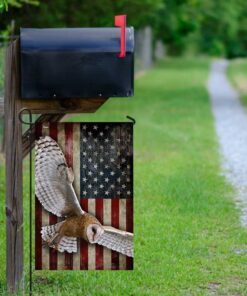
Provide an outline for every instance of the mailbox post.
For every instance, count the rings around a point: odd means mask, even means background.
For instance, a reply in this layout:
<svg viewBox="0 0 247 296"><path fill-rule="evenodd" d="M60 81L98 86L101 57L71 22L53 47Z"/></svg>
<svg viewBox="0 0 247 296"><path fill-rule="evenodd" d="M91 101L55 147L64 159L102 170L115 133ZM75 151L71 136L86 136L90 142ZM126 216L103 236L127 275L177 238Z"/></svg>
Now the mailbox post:
<svg viewBox="0 0 247 296"><path fill-rule="evenodd" d="M61 120L64 115L70 113L85 113L94 112L107 101L108 97L128 97L133 95L134 63L134 36L133 28L125 28L125 16L115 18L116 28L90 28L68 29L21 29L20 38L9 45L6 56L5 91L6 163L6 221L7 243L7 260L6 267L8 292L15 292L22 287L23 273L23 206L22 183L22 161L31 148L28 144L27 136L30 131L22 134L22 128L18 116L21 109L26 108L35 114L40 114L39 122Z"/></svg>

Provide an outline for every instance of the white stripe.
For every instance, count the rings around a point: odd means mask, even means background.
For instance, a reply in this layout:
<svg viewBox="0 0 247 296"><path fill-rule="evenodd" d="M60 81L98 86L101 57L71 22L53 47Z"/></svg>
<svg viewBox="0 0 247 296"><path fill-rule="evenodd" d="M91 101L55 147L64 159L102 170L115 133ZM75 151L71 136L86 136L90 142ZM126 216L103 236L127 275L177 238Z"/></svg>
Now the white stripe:
<svg viewBox="0 0 247 296"><path fill-rule="evenodd" d="M97 267L95 265L96 258L95 249L95 245L93 244L88 244L88 268L89 270L93 270ZM88 211L91 215L95 216L95 199L88 199Z"/></svg>
<svg viewBox="0 0 247 296"><path fill-rule="evenodd" d="M103 217L104 225L111 226L111 199L104 199L103 202ZM103 258L104 268L106 270L110 270L111 268L111 250L107 248L104 248L103 254Z"/></svg>
<svg viewBox="0 0 247 296"><path fill-rule="evenodd" d="M79 201L80 199L80 124L74 122L73 127L73 163L74 181L73 186L75 190L75 191ZM77 247L77 251L78 252L73 255L73 269L77 270L80 269L80 244L78 239Z"/></svg>
<svg viewBox="0 0 247 296"><path fill-rule="evenodd" d="M119 228L122 230L126 230L126 199L120 199L119 202ZM119 254L119 269L124 270L126 269L126 256L121 254Z"/></svg>

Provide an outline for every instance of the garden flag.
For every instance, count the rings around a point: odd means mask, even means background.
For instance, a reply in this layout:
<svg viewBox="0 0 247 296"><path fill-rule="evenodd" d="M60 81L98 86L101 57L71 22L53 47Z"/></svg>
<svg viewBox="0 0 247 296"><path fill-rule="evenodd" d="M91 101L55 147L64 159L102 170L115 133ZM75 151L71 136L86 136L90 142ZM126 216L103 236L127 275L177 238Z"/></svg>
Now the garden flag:
<svg viewBox="0 0 247 296"><path fill-rule="evenodd" d="M133 123L36 123L35 128L36 143L35 148L35 192L36 196L35 215L35 266L37 270L88 270L133 270Z"/></svg>

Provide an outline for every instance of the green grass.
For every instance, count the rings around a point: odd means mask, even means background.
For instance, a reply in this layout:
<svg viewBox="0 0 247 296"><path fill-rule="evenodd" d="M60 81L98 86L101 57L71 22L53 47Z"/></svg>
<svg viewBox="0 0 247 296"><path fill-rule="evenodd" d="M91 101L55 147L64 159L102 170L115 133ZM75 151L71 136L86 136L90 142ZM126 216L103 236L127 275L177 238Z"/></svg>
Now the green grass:
<svg viewBox="0 0 247 296"><path fill-rule="evenodd" d="M126 114L136 118L135 136L135 271L112 271L34 272L34 295L188 295L247 295L247 285L247 231L240 227L239 214L234 205L232 190L220 173L218 149L209 100L205 87L209 66L209 60L200 60L166 59L136 81L135 98L125 99L111 99L95 114L74 116L72 121L110 121L125 120ZM5 287L4 252L1 252L0 284L4 295ZM3 199L1 199L1 251L4 251L4 210ZM1 170L1 194L3 195L3 174ZM25 232L28 227L26 211L25 216ZM29 206L25 196L25 209ZM26 244L26 258L29 246Z"/></svg>
<svg viewBox="0 0 247 296"><path fill-rule="evenodd" d="M239 92L243 103L246 107L247 105L247 59L236 59L231 62L228 69L228 75L234 86Z"/></svg>

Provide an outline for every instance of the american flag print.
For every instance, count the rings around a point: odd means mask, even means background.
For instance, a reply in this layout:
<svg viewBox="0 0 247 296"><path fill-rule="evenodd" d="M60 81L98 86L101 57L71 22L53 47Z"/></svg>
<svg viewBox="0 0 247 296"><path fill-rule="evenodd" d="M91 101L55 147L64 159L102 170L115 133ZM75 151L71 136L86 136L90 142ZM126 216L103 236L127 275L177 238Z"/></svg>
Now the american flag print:
<svg viewBox="0 0 247 296"><path fill-rule="evenodd" d="M48 135L56 141L64 153L68 166L72 167L75 177L73 185L83 210L95 216L102 224L112 226L133 233L133 123L59 123L55 122L53 123L36 123L35 130L35 135L36 139ZM64 219L59 218L45 210L36 197L35 204L35 266L36 270L133 270L133 258L131 258L98 245L90 244L85 241L78 239L78 252L72 254L67 252L61 253L49 247L42 243L40 231L42 226L54 224Z"/></svg>

